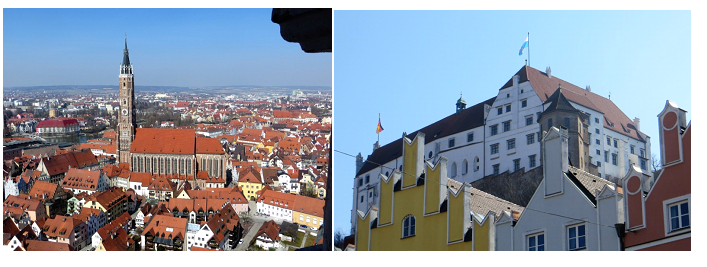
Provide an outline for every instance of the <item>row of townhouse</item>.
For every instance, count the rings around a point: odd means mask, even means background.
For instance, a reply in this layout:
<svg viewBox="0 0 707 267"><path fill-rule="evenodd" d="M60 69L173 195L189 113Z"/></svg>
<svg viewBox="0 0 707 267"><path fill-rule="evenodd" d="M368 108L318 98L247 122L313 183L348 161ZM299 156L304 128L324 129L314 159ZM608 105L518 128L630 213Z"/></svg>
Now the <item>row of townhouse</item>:
<svg viewBox="0 0 707 267"><path fill-rule="evenodd" d="M470 183L486 177L524 169L528 171L541 166L541 143L542 133L552 127L564 127L570 130L570 156L577 167L599 177L615 182L629 173L632 165L640 166L642 172L652 176L649 166L651 159L650 137L640 131L640 122L638 118L630 119L609 99L592 92L590 87L580 88L553 75L549 66L545 72L524 65L498 91L496 96L467 108L466 102L462 97L457 101L455 113L383 146L375 145L374 150L365 161L360 154L357 158L351 219L352 231L356 226L356 212L380 204L377 189L380 175L390 176L393 170L403 171L404 165L401 149L404 138L413 139L418 132L426 134L423 159L435 162L442 157L448 158L449 166L448 178L461 182Z"/></svg>
<svg viewBox="0 0 707 267"><path fill-rule="evenodd" d="M526 207L519 206L448 178L448 160L443 157L434 164L424 159L424 133L418 133L413 140L405 138L403 145L403 171L396 170L389 176L379 175L380 204L356 213L355 250L504 250L508 251L577 250L605 251L630 250L691 250L691 126L685 122L685 111L669 100L659 116L662 169L652 177L636 165L631 165L629 173L614 183L571 165L569 158L569 134L567 129L552 127L542 137L543 178Z"/></svg>
<svg viewBox="0 0 707 267"><path fill-rule="evenodd" d="M258 213L262 214L289 222L308 226L306 227L317 229L324 224L324 200L309 197L300 195L295 195L266 189L265 187L261 192L256 201L256 209Z"/></svg>

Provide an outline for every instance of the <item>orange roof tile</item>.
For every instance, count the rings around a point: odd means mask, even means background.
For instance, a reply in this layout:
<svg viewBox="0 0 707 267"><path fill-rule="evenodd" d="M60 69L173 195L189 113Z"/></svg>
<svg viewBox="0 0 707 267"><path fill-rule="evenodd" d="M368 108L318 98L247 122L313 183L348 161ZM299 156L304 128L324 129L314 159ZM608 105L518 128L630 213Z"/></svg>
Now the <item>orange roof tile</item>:
<svg viewBox="0 0 707 267"><path fill-rule="evenodd" d="M62 182L62 187L66 188L96 191L98 186L99 179L101 174L101 172L97 170L95 171L85 170L74 168L68 169L68 171Z"/></svg>
<svg viewBox="0 0 707 267"><path fill-rule="evenodd" d="M138 128L135 135L135 139L132 144L130 149L131 153L173 154L193 155L195 151L195 139L196 134L194 129L176 129L154 128Z"/></svg>
<svg viewBox="0 0 707 267"><path fill-rule="evenodd" d="M219 139L213 138L196 138L196 153L199 154L225 154L225 151L221 145Z"/></svg>

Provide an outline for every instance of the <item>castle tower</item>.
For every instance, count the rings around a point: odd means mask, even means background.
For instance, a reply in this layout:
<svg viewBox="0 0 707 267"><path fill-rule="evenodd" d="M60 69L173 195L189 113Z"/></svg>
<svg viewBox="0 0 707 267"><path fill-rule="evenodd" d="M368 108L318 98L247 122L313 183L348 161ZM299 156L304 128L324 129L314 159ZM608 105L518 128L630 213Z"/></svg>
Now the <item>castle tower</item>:
<svg viewBox="0 0 707 267"><path fill-rule="evenodd" d="M119 135L117 147L118 153L118 161L121 163L125 162L130 163L130 148L131 144L134 139L136 120L134 116L135 111L134 100L134 89L133 68L129 60L129 54L127 46L127 39L126 37L123 61L120 66L119 83L119 94L120 112L118 115L117 131Z"/></svg>
<svg viewBox="0 0 707 267"><path fill-rule="evenodd" d="M589 153L589 133L588 124L589 116L585 113L575 108L564 96L562 88L558 85L558 89L544 102L545 110L537 117L541 127L541 131L549 131L553 126L559 129L563 128L567 130L568 142L569 164L575 167L586 171L594 175L598 174L597 166L592 163Z"/></svg>

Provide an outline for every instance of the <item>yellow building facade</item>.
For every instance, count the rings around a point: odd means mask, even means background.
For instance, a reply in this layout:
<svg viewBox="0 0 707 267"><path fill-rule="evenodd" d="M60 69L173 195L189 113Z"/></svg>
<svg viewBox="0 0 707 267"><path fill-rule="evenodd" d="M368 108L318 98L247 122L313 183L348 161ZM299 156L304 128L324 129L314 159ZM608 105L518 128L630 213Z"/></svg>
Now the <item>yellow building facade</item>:
<svg viewBox="0 0 707 267"><path fill-rule="evenodd" d="M471 189L469 185L447 179L447 159L443 157L434 165L424 159L424 133L418 132L413 141L403 136L403 171L394 170L390 177L380 174L379 179L380 205L365 212L359 210L355 236L356 250L362 251L401 250L433 251L464 251L492 249L495 213L490 212L484 216L470 216Z"/></svg>

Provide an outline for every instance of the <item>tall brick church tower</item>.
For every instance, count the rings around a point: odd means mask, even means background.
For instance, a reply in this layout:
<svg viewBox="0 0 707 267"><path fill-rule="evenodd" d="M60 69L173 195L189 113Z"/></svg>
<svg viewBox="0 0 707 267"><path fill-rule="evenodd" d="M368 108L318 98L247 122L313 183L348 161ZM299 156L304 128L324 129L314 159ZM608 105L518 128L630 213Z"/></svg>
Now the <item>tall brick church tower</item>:
<svg viewBox="0 0 707 267"><path fill-rule="evenodd" d="M136 120L134 116L135 111L134 98L134 89L133 68L130 63L127 45L127 39L126 37L123 61L120 66L119 83L119 92L120 112L118 116L117 133L119 134L117 147L119 156L118 161L121 163L125 162L130 163L130 148L131 144L134 139Z"/></svg>

